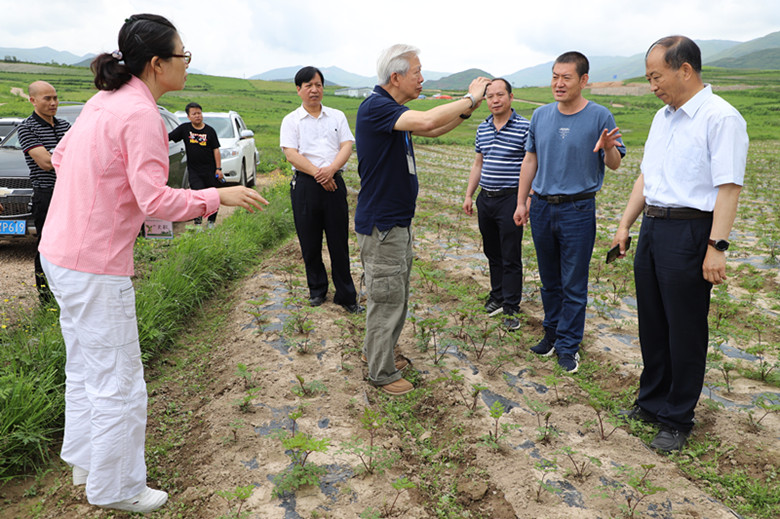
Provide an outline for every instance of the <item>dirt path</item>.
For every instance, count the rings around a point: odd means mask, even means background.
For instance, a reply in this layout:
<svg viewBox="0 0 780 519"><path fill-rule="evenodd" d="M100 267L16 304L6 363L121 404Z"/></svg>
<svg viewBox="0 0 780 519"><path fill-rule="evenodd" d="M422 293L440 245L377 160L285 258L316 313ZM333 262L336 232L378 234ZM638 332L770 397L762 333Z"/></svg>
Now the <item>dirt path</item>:
<svg viewBox="0 0 780 519"><path fill-rule="evenodd" d="M412 320L406 323L398 349L414 362L410 376L417 381L418 397L396 399L409 428L400 431L395 421L379 428L376 443L398 458L383 474L359 475L359 458L345 447L355 436L368 440L359 422L365 408L377 409L384 398L364 381L365 368L359 359L362 318L351 320L331 301L316 309L296 305L293 298L306 296L298 242L292 239L230 293L227 301L209 308L177 350L149 369L150 407L147 454L151 484L171 492L170 504L150 517L201 519L229 516L230 504L217 493L251 487L243 509L251 518L366 518L368 509L387 510L396 495L391 484L404 475L418 486L399 496L391 517L481 517L495 519L617 517L631 492L625 471L653 465L650 480L665 489L642 499L637 511L650 518L738 518L734 512L687 479L672 461L652 451L622 426L602 440L595 412L572 376L554 376L554 361L529 355L526 349L541 337L539 287L532 258L527 256L523 329L488 348L481 358L448 335L438 348L442 360L434 362L433 347L422 353ZM412 279L411 318L445 318L454 326L462 301L449 287L464 287L469 293L488 293L487 267L476 240L476 220L451 213L440 215L430 200L449 196L428 188L419 205L416 232L416 268ZM730 394L718 398L731 403L724 410L699 402L694 442L713 436L729 447L706 461L715 465L743 467L748 477L777 469L779 417L770 414L763 429L748 429L738 406L751 406L757 392L772 390L755 381L739 378ZM640 370L634 302L628 297L602 316L589 313L583 352L583 373L618 398L623 392L634 393ZM1 489L8 505L2 517L22 517L38 501L38 518L129 518L87 506L83 490L68 484L69 473L55 462L53 470L36 484L30 481ZM276 434L288 435L293 425L289 415L298 409L302 414L295 422L296 429L331 442L326 453L314 453L308 461L328 471L319 486L307 486L281 499L273 496L273 479L291 464ZM481 439L496 427L487 409L498 400L507 410L500 423L511 425L494 449ZM417 160L428 165L459 160L468 165L469 149L458 159L432 148L420 147ZM485 386L472 413L451 379L456 368L465 379L460 387L468 393L473 383ZM564 447L574 449L574 460L589 466L578 479ZM309 336L293 332L298 319L308 319L314 327ZM297 396L298 379L316 386L311 396ZM351 250L354 280L361 271L354 237ZM540 490L543 459L551 467L544 480L548 486ZM225 315L214 327L208 315ZM37 497L20 497L33 485ZM709 372L707 382L717 382L717 374ZM548 411L548 428L540 427Z"/></svg>

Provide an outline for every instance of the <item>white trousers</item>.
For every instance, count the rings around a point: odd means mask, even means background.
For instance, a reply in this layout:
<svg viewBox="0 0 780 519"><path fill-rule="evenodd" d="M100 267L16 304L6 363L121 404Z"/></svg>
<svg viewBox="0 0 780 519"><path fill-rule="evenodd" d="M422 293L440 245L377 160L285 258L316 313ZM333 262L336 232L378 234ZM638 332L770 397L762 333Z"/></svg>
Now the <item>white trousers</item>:
<svg viewBox="0 0 780 519"><path fill-rule="evenodd" d="M61 330L66 346L65 430L61 456L64 461L89 471L86 488L87 500L94 505L105 505L134 497L146 488L146 470L144 453L147 401L135 311L135 293L129 277L86 273L63 268L51 263L42 256L41 261L50 287L60 307Z"/></svg>

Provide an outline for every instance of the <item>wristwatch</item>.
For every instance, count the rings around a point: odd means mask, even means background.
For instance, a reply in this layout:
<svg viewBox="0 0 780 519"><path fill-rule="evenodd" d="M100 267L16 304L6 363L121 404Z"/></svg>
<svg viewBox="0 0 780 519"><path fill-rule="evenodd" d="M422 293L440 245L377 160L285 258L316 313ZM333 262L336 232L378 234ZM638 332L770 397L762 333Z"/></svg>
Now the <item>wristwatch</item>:
<svg viewBox="0 0 780 519"><path fill-rule="evenodd" d="M721 239L717 240L709 239L708 244L717 250L722 252L728 250L730 244L727 240Z"/></svg>
<svg viewBox="0 0 780 519"><path fill-rule="evenodd" d="M468 93L462 97L464 98L462 99L467 99L469 100L471 104L471 108L475 108L473 107L477 104L476 103L474 96L470 93Z"/></svg>
<svg viewBox="0 0 780 519"><path fill-rule="evenodd" d="M471 116L471 114L460 114L459 116L460 118L465 120L470 118Z"/></svg>

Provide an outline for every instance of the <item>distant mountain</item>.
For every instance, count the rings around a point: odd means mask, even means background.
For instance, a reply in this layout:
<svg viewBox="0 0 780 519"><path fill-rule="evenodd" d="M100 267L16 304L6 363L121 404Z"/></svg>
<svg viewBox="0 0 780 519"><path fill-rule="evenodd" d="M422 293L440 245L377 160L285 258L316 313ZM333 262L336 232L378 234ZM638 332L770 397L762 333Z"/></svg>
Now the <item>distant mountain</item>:
<svg viewBox="0 0 780 519"><path fill-rule="evenodd" d="M348 87L373 87L377 82L377 76L363 76L351 73L335 66L330 67L320 67L325 77L326 85L336 85ZM298 66L284 67L270 70L250 77L250 79L258 79L272 81L293 82L295 74L303 65ZM437 79L448 75L448 73L429 71L424 71L425 78Z"/></svg>
<svg viewBox="0 0 780 519"><path fill-rule="evenodd" d="M780 48L780 31L755 39L744 43L739 43L712 55L705 59L705 63L709 65L713 62L729 58L738 58L765 49ZM740 69L745 67L736 67Z"/></svg>
<svg viewBox="0 0 780 519"><path fill-rule="evenodd" d="M482 76L491 78L495 77L485 71L480 69L473 68L434 80L426 80L423 84L424 90L466 90L471 81L477 77Z"/></svg>
<svg viewBox="0 0 780 519"><path fill-rule="evenodd" d="M58 51L49 47L41 47L32 49L14 48L8 48L0 47L0 58L5 59L15 59L19 61L24 61L36 63L55 63L60 64L75 65L87 60L86 66L88 66L95 54L89 54L82 56L78 56L72 53L65 51Z"/></svg>
<svg viewBox="0 0 780 519"><path fill-rule="evenodd" d="M763 69L780 70L780 48L774 48L770 49L765 49L736 57L731 57L720 59L706 64L716 67L739 69Z"/></svg>
<svg viewBox="0 0 780 519"><path fill-rule="evenodd" d="M645 52L626 57L616 56L589 56L590 68L589 78L591 82L621 81L645 75L645 66L644 62ZM553 61L520 70L504 77L514 86L545 86L550 84ZM705 62L712 56L734 47L742 45L738 42L723 40L702 40L696 42L702 53L702 57Z"/></svg>

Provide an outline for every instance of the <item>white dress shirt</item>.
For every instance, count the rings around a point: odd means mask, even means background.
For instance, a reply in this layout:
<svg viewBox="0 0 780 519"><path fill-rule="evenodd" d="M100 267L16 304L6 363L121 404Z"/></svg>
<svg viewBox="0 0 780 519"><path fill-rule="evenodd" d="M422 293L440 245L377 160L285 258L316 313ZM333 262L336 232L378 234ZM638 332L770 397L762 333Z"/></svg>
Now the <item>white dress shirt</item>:
<svg viewBox="0 0 780 519"><path fill-rule="evenodd" d="M354 137L351 132L345 115L339 110L322 106L320 115L316 118L311 115L302 106L283 118L280 131L280 147L295 149L315 166L319 168L331 164L339 152L341 144L347 141L354 141Z"/></svg>
<svg viewBox="0 0 780 519"><path fill-rule="evenodd" d="M667 106L658 111L653 120L646 143L641 168L644 178L644 196L647 204L665 207L685 207L708 211L714 210L719 185L730 183L743 185L749 140L746 130L746 122L737 110L719 96L713 94L710 84L706 86L678 109Z"/></svg>

